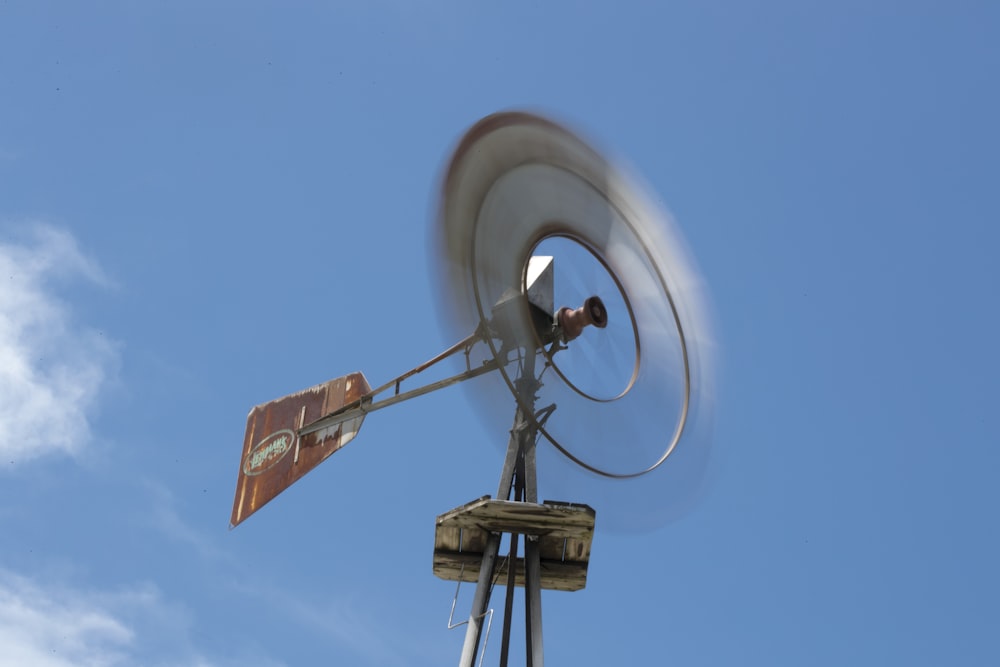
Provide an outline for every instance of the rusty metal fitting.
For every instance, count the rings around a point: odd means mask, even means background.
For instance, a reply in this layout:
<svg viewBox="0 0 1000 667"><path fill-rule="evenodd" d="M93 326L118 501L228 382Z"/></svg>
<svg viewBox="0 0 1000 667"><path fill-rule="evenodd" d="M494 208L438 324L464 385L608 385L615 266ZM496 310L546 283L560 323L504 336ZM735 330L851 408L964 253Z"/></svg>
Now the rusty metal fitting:
<svg viewBox="0 0 1000 667"><path fill-rule="evenodd" d="M558 325L562 331L564 341L568 342L578 337L586 326L592 325L598 328L605 328L608 322L607 311L601 299L597 296L591 296L584 302L583 306L574 310L567 307L560 308L557 314Z"/></svg>

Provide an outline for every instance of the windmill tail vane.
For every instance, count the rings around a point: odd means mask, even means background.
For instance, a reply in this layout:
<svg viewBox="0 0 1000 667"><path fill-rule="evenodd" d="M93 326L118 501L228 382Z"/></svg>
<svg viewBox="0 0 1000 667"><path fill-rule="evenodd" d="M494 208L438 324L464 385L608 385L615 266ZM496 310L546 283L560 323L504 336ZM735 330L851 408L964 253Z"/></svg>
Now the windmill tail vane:
<svg viewBox="0 0 1000 667"><path fill-rule="evenodd" d="M501 362L491 358L473 369L469 363L469 350L487 337L500 339L507 346L501 312L487 324L431 359L372 390L363 372L355 372L256 406L248 414L243 448L230 524L235 527L356 437L367 414L497 370ZM536 317L538 338L544 343L555 344L576 338L585 326L603 327L607 317L599 297L593 296L580 308L561 307L554 315ZM465 371L402 392L403 382L460 353L466 355ZM519 301L533 311L541 311L528 297Z"/></svg>

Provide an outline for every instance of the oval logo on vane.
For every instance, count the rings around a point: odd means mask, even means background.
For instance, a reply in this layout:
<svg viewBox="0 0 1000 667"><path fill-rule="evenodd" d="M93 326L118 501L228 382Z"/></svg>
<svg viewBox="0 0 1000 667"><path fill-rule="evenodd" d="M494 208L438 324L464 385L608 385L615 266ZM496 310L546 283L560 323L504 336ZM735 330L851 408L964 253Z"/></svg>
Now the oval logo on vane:
<svg viewBox="0 0 1000 667"><path fill-rule="evenodd" d="M293 446L296 437L294 432L286 429L269 435L252 448L245 458L243 465L243 473L249 476L261 475L279 462Z"/></svg>

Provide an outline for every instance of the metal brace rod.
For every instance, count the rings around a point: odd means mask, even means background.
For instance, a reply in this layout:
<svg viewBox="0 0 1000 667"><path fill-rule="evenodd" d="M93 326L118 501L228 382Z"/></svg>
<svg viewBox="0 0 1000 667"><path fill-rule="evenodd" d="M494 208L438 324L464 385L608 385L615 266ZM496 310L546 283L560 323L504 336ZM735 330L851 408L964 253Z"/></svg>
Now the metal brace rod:
<svg viewBox="0 0 1000 667"><path fill-rule="evenodd" d="M482 338L477 331L453 345L433 358L421 364L377 388L369 392L369 395L376 395L395 385L397 395L400 383L404 380L414 375L419 373L442 360L451 356L459 351L469 348Z"/></svg>
<svg viewBox="0 0 1000 667"><path fill-rule="evenodd" d="M462 576L465 566L463 562L460 573L448 620L447 629L452 630L468 623L470 620L461 621L457 623L453 622L455 610L462 581ZM479 667L482 667L489 639L493 619L494 609L489 607L480 618L487 617L487 624L479 659Z"/></svg>
<svg viewBox="0 0 1000 667"><path fill-rule="evenodd" d="M299 429L296 434L301 437L339 424L374 411L477 377L498 369L501 364L495 359L490 359L481 366L405 392L399 393L399 385L403 380L412 376L475 343L476 335L473 335L453 346L433 359L367 393L358 399L339 408L333 412ZM374 397L395 386L395 393L390 397L375 401Z"/></svg>

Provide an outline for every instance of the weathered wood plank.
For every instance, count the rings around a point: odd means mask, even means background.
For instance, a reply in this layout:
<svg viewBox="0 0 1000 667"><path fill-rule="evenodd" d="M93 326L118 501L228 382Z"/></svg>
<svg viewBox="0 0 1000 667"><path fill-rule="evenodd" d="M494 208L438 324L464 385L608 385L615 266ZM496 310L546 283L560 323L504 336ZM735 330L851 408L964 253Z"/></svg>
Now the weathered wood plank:
<svg viewBox="0 0 1000 667"><path fill-rule="evenodd" d="M595 517L594 510L584 505L539 504L483 498L450 511L438 517L437 526L472 528L495 532L570 538L583 541L592 541Z"/></svg>
<svg viewBox="0 0 1000 667"><path fill-rule="evenodd" d="M550 561L543 559L541 563L541 585L543 589L552 590L574 591L583 589L586 585L587 563ZM440 551L434 554L434 574L440 578L449 581L476 582L482 557L466 552L461 553ZM515 563L515 586L524 587L524 558L516 558ZM500 582L506 581L508 560L502 558L497 560L494 576Z"/></svg>
<svg viewBox="0 0 1000 667"><path fill-rule="evenodd" d="M555 538L548 536L543 536L538 539L540 556L542 559L555 560L559 561L563 560L564 545L567 538Z"/></svg>
<svg viewBox="0 0 1000 667"><path fill-rule="evenodd" d="M461 551L461 543L462 531L459 527L443 526L439 526L436 531L435 536L435 550Z"/></svg>
<svg viewBox="0 0 1000 667"><path fill-rule="evenodd" d="M488 532L478 528L461 528L462 538L460 551L467 552L481 553L484 551L488 537Z"/></svg>

